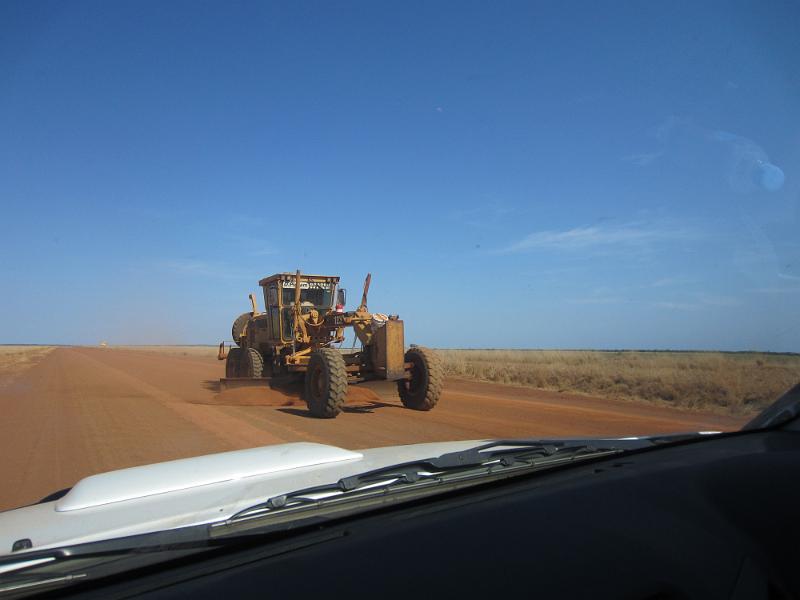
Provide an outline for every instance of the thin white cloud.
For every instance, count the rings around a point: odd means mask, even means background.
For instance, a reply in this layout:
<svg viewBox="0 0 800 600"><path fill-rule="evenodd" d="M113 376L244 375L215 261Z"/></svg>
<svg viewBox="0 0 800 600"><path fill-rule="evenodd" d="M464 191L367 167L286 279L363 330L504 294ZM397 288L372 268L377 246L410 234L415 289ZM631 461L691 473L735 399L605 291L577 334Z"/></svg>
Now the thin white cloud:
<svg viewBox="0 0 800 600"><path fill-rule="evenodd" d="M240 279L247 278L248 275L237 268L221 262L209 261L194 259L167 259L159 262L159 267L163 269L180 275L197 276L207 278L232 279Z"/></svg>
<svg viewBox="0 0 800 600"><path fill-rule="evenodd" d="M246 256L255 257L276 255L280 252L269 242L262 238L238 234L229 234L227 239L230 245Z"/></svg>
<svg viewBox="0 0 800 600"><path fill-rule="evenodd" d="M672 114L656 126L653 132L654 135L660 142L667 142L677 128L688 128L692 126L691 119L684 117L680 117Z"/></svg>
<svg viewBox="0 0 800 600"><path fill-rule="evenodd" d="M454 210L449 214L449 218L462 224L478 228L486 228L497 227L501 222L519 211L515 208L498 203L487 203L485 205Z"/></svg>
<svg viewBox="0 0 800 600"><path fill-rule="evenodd" d="M795 294L800 293L800 287L784 286L775 286L771 287L767 287L753 288L748 291L760 294L776 295L785 294Z"/></svg>
<svg viewBox="0 0 800 600"><path fill-rule="evenodd" d="M698 297L699 302L703 305L717 307L729 307L741 305L741 301L737 298L727 296L723 296L704 294L699 294Z"/></svg>
<svg viewBox="0 0 800 600"><path fill-rule="evenodd" d="M628 301L618 297L589 297L585 298L567 299L568 304L581 305L605 305L620 304Z"/></svg>
<svg viewBox="0 0 800 600"><path fill-rule="evenodd" d="M779 278L791 281L800 281L800 276L797 276L779 272L777 275Z"/></svg>
<svg viewBox="0 0 800 600"><path fill-rule="evenodd" d="M632 224L617 226L597 226L579 227L562 231L554 231L550 230L534 232L502 250L507 253L520 252L540 249L549 250L578 250L590 248L618 246L646 245L654 242L672 239L684 239L688 236L686 232L677 230L665 230L649 228L639 225Z"/></svg>
<svg viewBox="0 0 800 600"><path fill-rule="evenodd" d="M680 302L673 302L663 301L654 303L653 306L657 308L669 310L693 311L701 309L702 305L698 303Z"/></svg>
<svg viewBox="0 0 800 600"><path fill-rule="evenodd" d="M688 301L664 301L656 302L652 304L655 308L670 310L690 311L694 311L712 308L722 308L740 306L742 302L737 298L726 296L713 295L702 293L690 295L696 300Z"/></svg>
<svg viewBox="0 0 800 600"><path fill-rule="evenodd" d="M590 104L595 104L602 100L603 98L607 97L607 93L598 91L592 91L585 93L581 94L574 97L569 100L569 104L575 105Z"/></svg>
<svg viewBox="0 0 800 600"><path fill-rule="evenodd" d="M272 248L268 247L262 247L264 248L250 250L248 253L249 256L255 257L266 256L270 256L274 255L278 253L278 251Z"/></svg>
<svg viewBox="0 0 800 600"><path fill-rule="evenodd" d="M630 163L640 167L648 166L661 156L663 152L655 152L651 153L641 153L628 155L621 158L622 161Z"/></svg>
<svg viewBox="0 0 800 600"><path fill-rule="evenodd" d="M683 285L691 283L690 279L682 277L666 277L657 280L651 283L650 286L655 288L668 287Z"/></svg>

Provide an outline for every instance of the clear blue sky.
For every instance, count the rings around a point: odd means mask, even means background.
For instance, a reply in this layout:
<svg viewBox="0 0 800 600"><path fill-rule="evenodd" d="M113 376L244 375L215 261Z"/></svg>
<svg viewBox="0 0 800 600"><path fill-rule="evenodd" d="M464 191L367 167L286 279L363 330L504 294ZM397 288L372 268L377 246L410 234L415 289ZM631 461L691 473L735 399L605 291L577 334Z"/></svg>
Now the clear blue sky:
<svg viewBox="0 0 800 600"><path fill-rule="evenodd" d="M287 270L341 274L353 300L367 270L374 274L370 308L403 316L409 342L449 347L658 348L800 351L800 10L796 2L686 3L430 2L9 2L0 3L0 201L2 205L0 343L207 343L227 339L232 319L244 310L260 276Z"/></svg>

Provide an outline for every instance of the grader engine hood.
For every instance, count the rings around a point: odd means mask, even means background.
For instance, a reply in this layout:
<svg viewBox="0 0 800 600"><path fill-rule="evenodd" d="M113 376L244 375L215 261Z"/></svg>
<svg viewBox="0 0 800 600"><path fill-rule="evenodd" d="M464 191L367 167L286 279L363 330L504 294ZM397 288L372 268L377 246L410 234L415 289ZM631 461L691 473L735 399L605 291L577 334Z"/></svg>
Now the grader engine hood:
<svg viewBox="0 0 800 600"><path fill-rule="evenodd" d="M405 350L404 341L404 326L402 320L387 320L384 324L377 326L372 336L372 342L370 346L372 350L372 358L377 374L386 379L395 380L403 378L405 370L404 354Z"/></svg>

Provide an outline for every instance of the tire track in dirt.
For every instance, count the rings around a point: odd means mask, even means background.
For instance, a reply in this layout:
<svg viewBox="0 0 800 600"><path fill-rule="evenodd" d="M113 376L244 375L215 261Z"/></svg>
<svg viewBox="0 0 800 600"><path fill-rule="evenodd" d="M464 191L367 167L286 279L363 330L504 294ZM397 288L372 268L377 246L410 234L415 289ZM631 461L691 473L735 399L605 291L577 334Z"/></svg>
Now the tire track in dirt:
<svg viewBox="0 0 800 600"><path fill-rule="evenodd" d="M210 404L187 402L185 398L173 394L119 368L109 365L107 361L98 360L92 351L79 351L84 361L90 361L99 368L112 372L119 383L139 391L144 395L159 402L182 418L218 437L232 448L252 447L280 443L285 439L272 435L269 431L254 427L245 421L231 418L220 411L217 406ZM173 370L173 378L178 375Z"/></svg>

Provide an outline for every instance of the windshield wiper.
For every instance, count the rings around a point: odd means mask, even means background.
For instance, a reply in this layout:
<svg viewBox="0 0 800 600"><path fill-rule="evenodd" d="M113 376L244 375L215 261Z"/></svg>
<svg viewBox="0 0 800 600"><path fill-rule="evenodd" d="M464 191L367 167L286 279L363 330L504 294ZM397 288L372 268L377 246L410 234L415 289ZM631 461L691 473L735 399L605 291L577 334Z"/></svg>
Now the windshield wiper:
<svg viewBox="0 0 800 600"><path fill-rule="evenodd" d="M210 541L208 533L208 526L204 524L175 529L123 537L8 555L0 557L0 596L23 594L27 590L50 586L68 585L77 581L98 577L130 568L130 564L145 565L161 562L167 557L180 557L217 548L220 544Z"/></svg>
<svg viewBox="0 0 800 600"><path fill-rule="evenodd" d="M206 527L203 541L185 543L181 549L172 545L158 547L153 536L149 545L140 546L130 539L110 540L106 542L90 543L20 555L3 557L0 569L0 597L18 597L40 592L44 589L53 589L100 578L137 568L148 566L215 549L209 544Z"/></svg>
<svg viewBox="0 0 800 600"><path fill-rule="evenodd" d="M210 535L215 538L245 534L249 530L259 534L277 528L292 528L341 517L347 514L396 503L431 493L440 493L541 469L552 468L560 464L582 459L601 457L651 445L643 440L612 440L589 444L584 441L495 440L479 446L434 457L397 464L342 478L334 483L311 487L271 497L262 502L238 512L230 518L210 526Z"/></svg>

